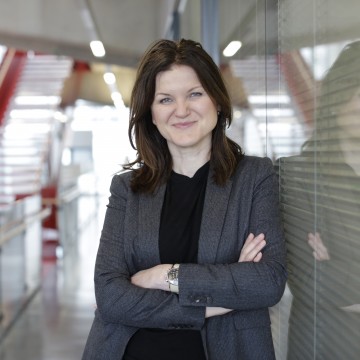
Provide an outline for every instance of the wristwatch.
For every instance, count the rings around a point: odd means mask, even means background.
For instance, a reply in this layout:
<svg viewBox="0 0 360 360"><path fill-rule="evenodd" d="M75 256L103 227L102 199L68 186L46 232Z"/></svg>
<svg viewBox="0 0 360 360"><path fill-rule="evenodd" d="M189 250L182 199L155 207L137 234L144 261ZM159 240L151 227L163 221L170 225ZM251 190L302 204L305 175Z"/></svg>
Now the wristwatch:
<svg viewBox="0 0 360 360"><path fill-rule="evenodd" d="M178 280L179 264L174 264L168 271L166 275L166 281L169 285L169 289L170 291L175 293L179 293Z"/></svg>

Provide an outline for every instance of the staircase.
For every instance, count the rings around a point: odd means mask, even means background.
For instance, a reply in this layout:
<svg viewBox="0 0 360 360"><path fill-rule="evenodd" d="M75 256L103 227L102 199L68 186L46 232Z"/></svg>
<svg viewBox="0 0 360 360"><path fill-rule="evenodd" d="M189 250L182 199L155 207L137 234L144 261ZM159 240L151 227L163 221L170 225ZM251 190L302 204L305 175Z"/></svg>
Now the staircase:
<svg viewBox="0 0 360 360"><path fill-rule="evenodd" d="M249 57L245 59L231 60L230 65L231 71L234 76L241 79L250 105L250 115L243 121L246 133L244 136L245 141L249 143L251 147L257 145L256 155L262 156L266 155L273 159L283 156L288 156L299 152L302 144L306 138L306 128L303 116L294 97L289 91L287 83L283 77L278 59L275 55L261 58L260 56Z"/></svg>
<svg viewBox="0 0 360 360"><path fill-rule="evenodd" d="M52 168L54 151L59 151L58 144L64 116L59 109L60 97L64 81L70 74L72 67L72 59L50 55L27 53L24 60L24 65L15 85L13 93L6 107L0 131L0 203L2 207L18 199L30 194L39 193L43 187L47 185L51 179L53 172L57 170ZM3 63L7 60L5 55Z"/></svg>

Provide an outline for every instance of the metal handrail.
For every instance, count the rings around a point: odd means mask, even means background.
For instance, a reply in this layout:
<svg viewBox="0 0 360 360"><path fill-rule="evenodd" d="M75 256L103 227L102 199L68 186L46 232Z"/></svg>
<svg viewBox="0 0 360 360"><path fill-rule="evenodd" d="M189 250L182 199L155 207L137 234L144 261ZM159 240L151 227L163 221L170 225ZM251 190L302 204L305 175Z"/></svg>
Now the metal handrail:
<svg viewBox="0 0 360 360"><path fill-rule="evenodd" d="M49 206L53 205L58 206L62 206L60 205L68 203L70 202L77 198L81 195L79 190L76 188L72 189L71 189L63 194L60 194L60 197L50 198L43 198L42 201L43 205Z"/></svg>
<svg viewBox="0 0 360 360"><path fill-rule="evenodd" d="M34 214L32 214L28 216L20 222L17 226L12 228L4 233L2 233L0 228L0 247L1 247L8 241L18 235L24 232L32 223L43 220L51 214L51 208L47 207ZM1 227L5 229L6 226Z"/></svg>

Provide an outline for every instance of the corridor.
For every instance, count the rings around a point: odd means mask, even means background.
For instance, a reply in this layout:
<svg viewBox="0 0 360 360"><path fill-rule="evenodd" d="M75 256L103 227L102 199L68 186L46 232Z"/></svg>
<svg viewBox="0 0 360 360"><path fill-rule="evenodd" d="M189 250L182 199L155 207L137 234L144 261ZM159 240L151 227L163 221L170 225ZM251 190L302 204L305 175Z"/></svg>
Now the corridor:
<svg viewBox="0 0 360 360"><path fill-rule="evenodd" d="M78 235L78 243L63 258L56 261L44 261L42 269L42 287L35 295L8 333L0 346L0 360L75 360L80 359L90 327L92 322L95 304L93 288L93 269L103 218L103 212L107 199L105 198L99 201L99 213L93 215L82 228ZM79 198L79 205L85 199Z"/></svg>

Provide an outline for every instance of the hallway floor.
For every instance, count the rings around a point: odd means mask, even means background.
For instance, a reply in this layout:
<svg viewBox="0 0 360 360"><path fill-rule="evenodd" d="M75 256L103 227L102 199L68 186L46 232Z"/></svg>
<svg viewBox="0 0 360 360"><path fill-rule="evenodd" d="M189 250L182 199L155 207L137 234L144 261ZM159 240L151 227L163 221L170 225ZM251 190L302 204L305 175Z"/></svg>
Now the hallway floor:
<svg viewBox="0 0 360 360"><path fill-rule="evenodd" d="M0 360L77 360L81 359L82 352L93 320L95 301L93 286L93 273L94 265L103 219L102 211L90 220L83 228L82 232L78 234L78 244L71 249L61 260L43 262L43 283L40 289L12 327L0 346ZM100 203L99 210L105 210L106 199Z"/></svg>

